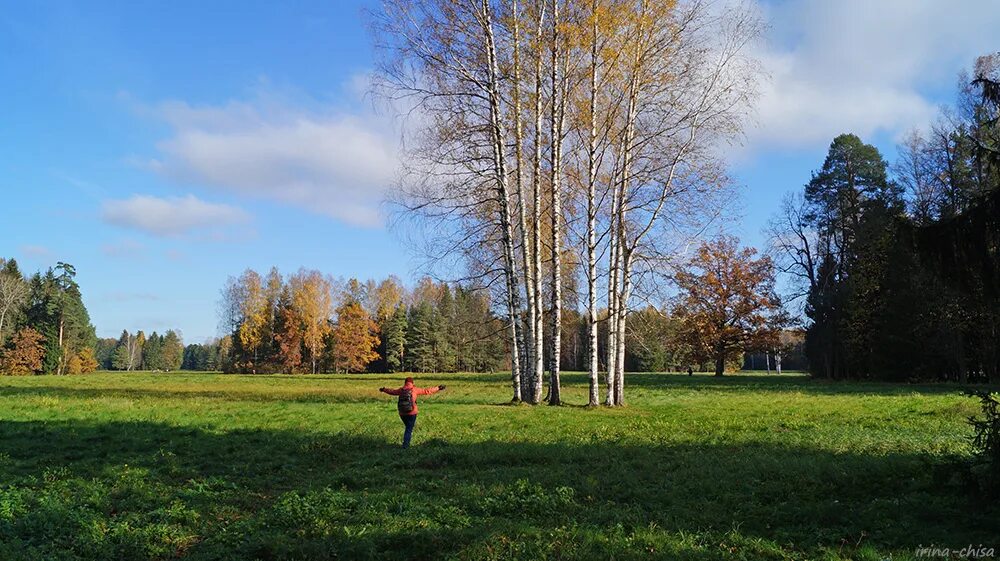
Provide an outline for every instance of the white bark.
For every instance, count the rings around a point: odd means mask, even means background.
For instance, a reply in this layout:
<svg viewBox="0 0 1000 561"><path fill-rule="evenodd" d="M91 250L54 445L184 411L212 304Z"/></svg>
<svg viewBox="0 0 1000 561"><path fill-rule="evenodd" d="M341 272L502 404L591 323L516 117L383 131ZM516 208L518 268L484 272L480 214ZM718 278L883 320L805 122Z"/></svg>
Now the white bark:
<svg viewBox="0 0 1000 561"><path fill-rule="evenodd" d="M27 283L21 278L15 275L7 274L0 274L0 348L5 343L4 327L6 318L12 314L21 306L28 297L29 287Z"/></svg>
<svg viewBox="0 0 1000 561"><path fill-rule="evenodd" d="M506 281L508 312L512 341L511 350L513 398L516 402L521 399L519 345L520 341L519 315L520 309L519 291L516 280L513 235L504 142L506 138L502 117L501 99L499 94L497 56L490 0L482 0L481 13L488 67L488 76L485 86L489 101L491 135L493 144L492 151L503 248L503 273Z"/></svg>
<svg viewBox="0 0 1000 561"><path fill-rule="evenodd" d="M589 104L588 161L587 186L587 230L586 234L587 254L587 288L588 292L587 319L589 394L588 405L594 406L599 405L597 298L597 248L596 227L597 209L596 192L597 170L597 141L596 108L598 52L598 21L597 0L591 0L591 52Z"/></svg>
<svg viewBox="0 0 1000 561"><path fill-rule="evenodd" d="M522 330L521 338L523 342L521 348L523 355L520 362L521 373L514 381L514 402L524 399L523 391L524 379L531 380L529 369L533 363L533 356L535 348L535 339L541 335L536 333L536 308L533 272L531 265L531 249L527 227L526 206L523 176L523 131L521 109L520 15L518 11L519 0L513 0L512 9L514 74L513 79L512 94L515 135L516 190L518 199L522 265L527 309L527 315Z"/></svg>
<svg viewBox="0 0 1000 561"><path fill-rule="evenodd" d="M551 337L549 405L559 405L561 401L560 367L561 357L561 311L562 303L561 230L562 214L561 199L562 151L564 108L566 96L565 68L560 78L561 52L560 43L562 39L559 32L560 0L552 0L551 85L552 89L550 135L551 151L551 243L552 261L551 270L552 292Z"/></svg>
<svg viewBox="0 0 1000 561"><path fill-rule="evenodd" d="M539 403L542 398L544 371L544 351L542 294L541 265L541 219L542 197L541 178L542 116L542 69L541 42L545 11L545 0L538 0L535 36L538 45L535 60L535 90L533 114L534 118L533 200L532 215L533 271L534 291L536 295L534 320L535 324L535 333L532 374L533 385L531 403Z"/></svg>

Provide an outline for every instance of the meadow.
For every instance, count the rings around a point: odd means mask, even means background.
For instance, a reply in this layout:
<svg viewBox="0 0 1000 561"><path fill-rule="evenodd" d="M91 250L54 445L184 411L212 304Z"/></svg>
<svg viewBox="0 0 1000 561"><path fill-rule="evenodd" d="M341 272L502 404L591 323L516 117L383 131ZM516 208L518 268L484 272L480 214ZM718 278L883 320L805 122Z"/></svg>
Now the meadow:
<svg viewBox="0 0 1000 561"><path fill-rule="evenodd" d="M625 408L510 406L506 376L474 374L418 375L417 385L448 384L445 393L423 398L412 449L399 450L401 426L392 400L376 388L398 385L400 375L247 376L193 373L103 373L71 377L0 377L0 559L36 560L179 559L203 560L296 559L792 559L911 559L918 546L1000 545L1000 510L973 497L955 476L955 464L970 454L966 420L978 407L956 387L822 382L800 375L736 375L720 379L704 375L629 374ZM564 398L570 403L585 403L586 377L567 374Z"/></svg>

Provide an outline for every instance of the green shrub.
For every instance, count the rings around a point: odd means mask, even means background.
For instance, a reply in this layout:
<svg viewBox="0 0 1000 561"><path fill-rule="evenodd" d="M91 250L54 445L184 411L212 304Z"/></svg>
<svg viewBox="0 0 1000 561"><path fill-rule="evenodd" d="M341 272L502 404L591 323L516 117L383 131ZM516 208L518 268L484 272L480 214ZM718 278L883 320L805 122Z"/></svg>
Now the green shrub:
<svg viewBox="0 0 1000 561"><path fill-rule="evenodd" d="M999 394L987 391L971 391L967 394L979 398L984 418L970 417L968 422L973 428L974 432L972 442L975 452L975 457L972 468L973 473L983 490L990 496L1000 496L1000 404L998 400Z"/></svg>

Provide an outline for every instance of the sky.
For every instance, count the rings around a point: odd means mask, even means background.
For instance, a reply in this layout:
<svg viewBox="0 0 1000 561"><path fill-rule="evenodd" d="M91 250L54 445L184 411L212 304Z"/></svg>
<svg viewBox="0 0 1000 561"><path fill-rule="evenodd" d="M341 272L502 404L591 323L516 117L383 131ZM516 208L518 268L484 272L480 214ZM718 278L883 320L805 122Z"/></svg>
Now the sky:
<svg viewBox="0 0 1000 561"><path fill-rule="evenodd" d="M383 201L398 161L396 136L388 116L374 109L364 94L375 61L364 13L378 5L363 1L114 1L0 0L0 256L14 257L28 273L65 261L76 265L84 299L100 337L115 337L122 331L179 329L187 342L200 342L217 334L219 292L227 278L249 267L264 272L273 265L287 273L305 266L340 277L381 278L393 273L408 281L419 275L419 263L398 233L386 225ZM756 1L769 26L766 38L752 49L769 75L744 139L727 154L741 194L726 228L753 246L765 243L761 231L785 194L800 189L821 163L831 139L841 132L854 132L894 159L896 144L907 131L929 126L942 105L953 102L958 71L970 68L976 56L999 49L1000 3L992 1Z"/></svg>

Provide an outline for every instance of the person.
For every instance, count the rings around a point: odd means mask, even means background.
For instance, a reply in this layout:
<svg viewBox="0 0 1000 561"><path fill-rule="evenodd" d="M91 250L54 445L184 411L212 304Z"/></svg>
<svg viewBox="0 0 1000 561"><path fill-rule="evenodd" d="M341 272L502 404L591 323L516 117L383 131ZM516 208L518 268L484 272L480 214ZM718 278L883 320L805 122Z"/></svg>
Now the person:
<svg viewBox="0 0 1000 561"><path fill-rule="evenodd" d="M687 370L688 377L693 375L693 371L691 367L689 366Z"/></svg>
<svg viewBox="0 0 1000 561"><path fill-rule="evenodd" d="M436 387L422 388L416 388L412 377L407 377L402 387L395 389L383 387L378 390L389 395L398 396L397 407L400 418L404 425L403 448L409 448L418 413L417 402L417 395L431 395L446 389L446 385L440 385Z"/></svg>

